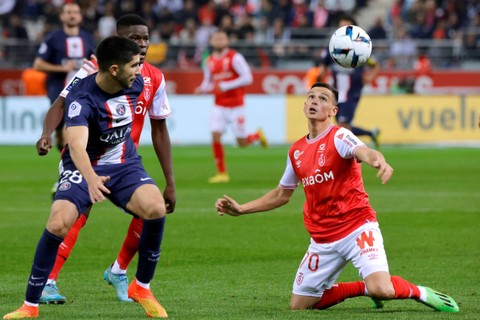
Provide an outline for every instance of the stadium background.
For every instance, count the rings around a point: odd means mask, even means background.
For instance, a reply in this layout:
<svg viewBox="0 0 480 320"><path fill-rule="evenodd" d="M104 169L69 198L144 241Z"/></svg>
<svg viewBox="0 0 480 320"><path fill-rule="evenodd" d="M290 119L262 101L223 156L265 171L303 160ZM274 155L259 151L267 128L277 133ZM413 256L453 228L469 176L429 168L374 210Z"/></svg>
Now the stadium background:
<svg viewBox="0 0 480 320"><path fill-rule="evenodd" d="M83 28L91 32L98 41L112 33L112 21L123 13L132 12L145 16L151 29L151 45L147 59L162 69L166 75L167 87L174 111L169 123L174 144L209 144L209 132L202 132L211 101L211 97L196 97L190 96L202 78L201 63L208 50L206 37L213 27L228 29L232 46L244 54L252 67L255 82L248 89L249 126L253 129L262 125L273 144L289 143L302 134L304 123L298 108L305 90L303 78L306 72L320 56L335 28L337 18L343 13L352 14L373 39L374 55L382 66L382 71L371 86L366 86L355 122L362 125L379 127L382 131L382 143L390 144L417 143L478 143L477 123L480 113L480 47L480 1L420 0L393 1L373 0L356 1L282 0L140 1L80 1L84 18ZM34 144L41 131L41 121L49 104L43 97L28 98L27 85L21 80L24 70L29 69L45 33L58 27L58 8L62 1L2 1L0 56L0 144ZM199 134L186 134L192 130L200 130ZM149 143L148 134L144 135L144 143ZM234 140L229 135L227 142Z"/></svg>

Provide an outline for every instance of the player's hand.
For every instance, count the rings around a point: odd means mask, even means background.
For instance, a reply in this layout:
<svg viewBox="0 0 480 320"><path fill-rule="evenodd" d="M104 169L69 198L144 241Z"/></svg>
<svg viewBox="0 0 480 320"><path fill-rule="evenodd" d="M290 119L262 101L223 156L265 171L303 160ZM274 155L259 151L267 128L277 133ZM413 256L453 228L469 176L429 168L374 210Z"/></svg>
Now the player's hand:
<svg viewBox="0 0 480 320"><path fill-rule="evenodd" d="M92 203L102 202L106 199L104 194L110 194L110 191L104 184L111 179L110 178L109 176L95 176L94 178L87 182L90 199Z"/></svg>
<svg viewBox="0 0 480 320"><path fill-rule="evenodd" d="M215 205L217 213L221 216L225 214L227 214L233 216L237 216L241 215L240 205L233 199L229 197L226 195L224 195L223 198L218 198Z"/></svg>
<svg viewBox="0 0 480 320"><path fill-rule="evenodd" d="M175 209L176 199L176 195L175 188L167 185L163 193L163 195L165 202L166 210L167 214L172 213L173 213Z"/></svg>
<svg viewBox="0 0 480 320"><path fill-rule="evenodd" d="M81 68L87 71L88 75L90 75L98 71L98 65L96 56L93 54L90 56L90 60L84 59L83 58L83 63Z"/></svg>
<svg viewBox="0 0 480 320"><path fill-rule="evenodd" d="M36 147L38 155L43 156L45 155L51 150L52 146L52 141L51 137L43 136L37 141L36 146Z"/></svg>
<svg viewBox="0 0 480 320"><path fill-rule="evenodd" d="M384 184L389 180L393 173L393 169L386 161L382 160L375 160L372 165L374 168L378 169L377 175L376 176L380 178L382 182L382 184Z"/></svg>

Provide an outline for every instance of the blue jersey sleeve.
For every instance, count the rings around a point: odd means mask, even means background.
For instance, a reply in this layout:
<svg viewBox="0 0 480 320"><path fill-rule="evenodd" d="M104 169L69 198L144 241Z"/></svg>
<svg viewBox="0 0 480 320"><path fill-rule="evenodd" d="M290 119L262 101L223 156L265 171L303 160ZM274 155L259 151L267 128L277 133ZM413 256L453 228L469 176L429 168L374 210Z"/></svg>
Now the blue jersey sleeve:
<svg viewBox="0 0 480 320"><path fill-rule="evenodd" d="M46 37L40 46L37 53L37 57L38 57L46 61L51 62L53 59L53 52L52 39L54 39L53 34L54 33L49 33Z"/></svg>
<svg viewBox="0 0 480 320"><path fill-rule="evenodd" d="M79 99L71 100L67 99L67 108L64 119L65 121L65 126L69 127L70 126L89 126L89 119L91 119L93 115L91 107L89 101L85 99Z"/></svg>

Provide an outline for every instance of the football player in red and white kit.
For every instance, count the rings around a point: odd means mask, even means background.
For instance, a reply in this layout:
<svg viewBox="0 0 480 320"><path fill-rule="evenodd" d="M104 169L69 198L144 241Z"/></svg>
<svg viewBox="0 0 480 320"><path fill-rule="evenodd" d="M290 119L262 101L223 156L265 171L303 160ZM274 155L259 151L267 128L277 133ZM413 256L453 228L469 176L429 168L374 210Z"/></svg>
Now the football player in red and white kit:
<svg viewBox="0 0 480 320"><path fill-rule="evenodd" d="M209 124L212 135L212 143L213 153L217 169L216 175L207 180L211 183L222 183L229 182L230 178L227 172L223 145L221 141L222 135L225 132L227 125L232 125L237 142L239 146L245 147L259 140L262 147L267 147L267 141L261 128L251 135L247 133L245 113L245 87L251 84L253 80L252 74L250 68L243 55L229 47L229 42L227 34L223 31L217 30L211 36L210 42L213 49L212 53L205 62L204 71L204 77L202 83L195 90L195 94L204 93L214 93L214 106L211 113Z"/></svg>
<svg viewBox="0 0 480 320"><path fill-rule="evenodd" d="M166 203L167 213L173 212L175 207L176 199L175 183L171 158L171 143L165 119L170 116L171 110L165 88L165 80L163 74L160 70L146 62L145 59L149 44L149 31L146 23L140 16L128 14L117 19L117 29L118 35L135 41L141 49L141 73L144 80L144 89L138 99L132 126L131 136L137 148L143 127L146 113L149 114L152 130L152 140L154 148L162 168L166 184L163 194ZM126 274L127 268L137 251L142 227L142 219L132 218L126 237L116 260L104 273L104 279L115 287L117 294L117 298L121 301L133 301L127 296L128 280ZM80 230L85 224L89 214L89 209L87 213L81 214L76 222L60 245L55 264L41 298L41 303L51 303L60 304L65 303L66 298L60 294L56 285L56 280L60 271L74 246ZM51 134L63 115L63 103L68 92L75 83L96 69L95 63L91 61L83 66L83 71L79 71L63 91L47 113L41 138L37 141L37 150L40 155L47 154L51 147Z"/></svg>
<svg viewBox="0 0 480 320"><path fill-rule="evenodd" d="M381 153L368 147L348 129L334 125L332 121L337 113L338 90L325 83L315 83L307 94L303 109L308 122L309 133L292 145L288 153L286 169L277 187L259 198L241 205L226 195L216 201L216 210L221 215L226 214L236 216L275 209L287 203L298 185L302 184L306 198L303 210L305 226L311 237L310 245L297 271L290 305L291 309L324 309L341 302L348 298L367 295L373 298L377 307L383 307L384 300L393 299L414 299L438 311L459 312L458 306L452 298L427 287L414 285L400 277L390 275L381 232L373 209L363 186L361 161L378 170L377 175L385 185L394 171ZM336 279L349 261L356 267L363 281L336 283Z"/></svg>

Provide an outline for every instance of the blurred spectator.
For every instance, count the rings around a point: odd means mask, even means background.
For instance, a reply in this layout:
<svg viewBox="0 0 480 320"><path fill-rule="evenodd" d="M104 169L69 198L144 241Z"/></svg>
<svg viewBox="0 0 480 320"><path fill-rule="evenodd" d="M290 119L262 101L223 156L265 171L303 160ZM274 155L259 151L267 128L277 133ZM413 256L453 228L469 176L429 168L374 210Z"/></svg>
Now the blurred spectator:
<svg viewBox="0 0 480 320"><path fill-rule="evenodd" d="M414 64L414 70L416 75L428 75L431 73L432 67L431 61L427 54L425 52L421 52L416 60Z"/></svg>
<svg viewBox="0 0 480 320"><path fill-rule="evenodd" d="M318 0L318 1L317 5L312 8L311 7L313 14L313 19L312 24L314 28L319 29L320 29L327 26L329 21L329 13L327 9L325 7L324 0Z"/></svg>
<svg viewBox="0 0 480 320"><path fill-rule="evenodd" d="M105 4L104 11L103 15L99 18L98 23L98 28L97 26L98 34L100 40L110 36L116 34L116 20L114 14L114 7L113 3L109 1Z"/></svg>
<svg viewBox="0 0 480 320"><path fill-rule="evenodd" d="M305 75L305 87L306 91L310 90L310 89L314 83L323 81L324 80L320 78L321 74L321 70L320 66L321 64L321 60L319 59L315 59L314 64L311 68L308 69Z"/></svg>
<svg viewBox="0 0 480 320"><path fill-rule="evenodd" d="M187 20L192 19L196 21L197 21L197 8L194 0L185 0L183 8L175 13L175 16L178 23L183 26L185 24Z"/></svg>
<svg viewBox="0 0 480 320"><path fill-rule="evenodd" d="M8 18L8 22L7 26L4 27L3 32L3 36L6 38L12 38L19 39L28 40L28 36L27 29L23 26L21 18L17 15L15 14L11 14Z"/></svg>
<svg viewBox="0 0 480 320"><path fill-rule="evenodd" d="M417 46L414 40L411 39L403 28L399 28L401 29L396 30L396 34L393 40L390 51L390 67L394 67L400 69L407 70L411 70L413 67L413 63L417 56Z"/></svg>
<svg viewBox="0 0 480 320"><path fill-rule="evenodd" d="M382 40L387 38L387 32L383 24L383 20L382 17L377 17L373 25L367 32L371 39L373 40L382 39Z"/></svg>

